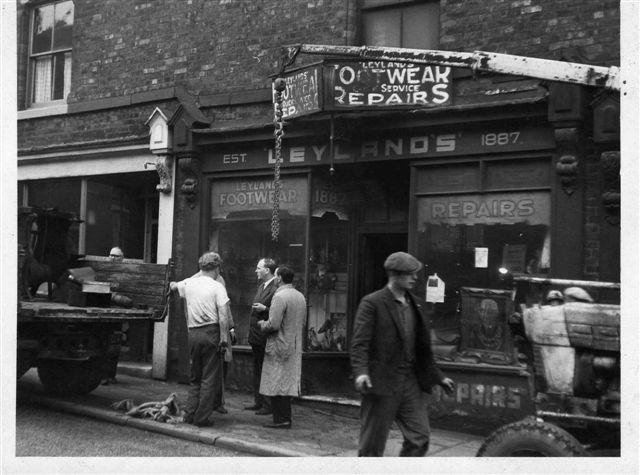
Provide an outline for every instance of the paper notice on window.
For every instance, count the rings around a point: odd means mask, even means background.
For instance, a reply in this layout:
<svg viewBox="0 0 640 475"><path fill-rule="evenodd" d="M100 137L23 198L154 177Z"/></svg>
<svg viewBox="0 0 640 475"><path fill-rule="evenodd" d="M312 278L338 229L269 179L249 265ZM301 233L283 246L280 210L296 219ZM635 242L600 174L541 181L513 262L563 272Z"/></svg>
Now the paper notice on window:
<svg viewBox="0 0 640 475"><path fill-rule="evenodd" d="M488 268L488 259L489 249L486 247L474 247L475 253L475 268Z"/></svg>
<svg viewBox="0 0 640 475"><path fill-rule="evenodd" d="M445 289L445 285L444 281L437 276L437 273L432 275L428 276L427 280L426 291L426 301L434 303L440 303L444 302Z"/></svg>

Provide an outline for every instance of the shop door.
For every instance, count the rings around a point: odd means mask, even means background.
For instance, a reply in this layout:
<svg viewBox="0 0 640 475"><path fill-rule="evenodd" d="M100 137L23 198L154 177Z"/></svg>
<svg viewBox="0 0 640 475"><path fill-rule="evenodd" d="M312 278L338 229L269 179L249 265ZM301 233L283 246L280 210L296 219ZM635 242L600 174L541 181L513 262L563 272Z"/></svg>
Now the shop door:
<svg viewBox="0 0 640 475"><path fill-rule="evenodd" d="M364 296L383 287L387 281L386 273L383 267L384 261L390 254L394 252L407 250L408 237L407 233L364 233L360 235L359 246L360 251L359 258L358 272L356 276L356 304Z"/></svg>

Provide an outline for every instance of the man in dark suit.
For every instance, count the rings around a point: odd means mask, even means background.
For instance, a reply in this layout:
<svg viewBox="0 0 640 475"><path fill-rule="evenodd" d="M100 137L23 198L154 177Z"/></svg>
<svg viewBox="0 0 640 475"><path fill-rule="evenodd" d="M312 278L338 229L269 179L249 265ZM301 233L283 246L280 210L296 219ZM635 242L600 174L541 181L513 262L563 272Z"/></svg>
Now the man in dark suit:
<svg viewBox="0 0 640 475"><path fill-rule="evenodd" d="M359 456L383 456L390 427L394 419L405 437L400 456L424 456L428 450L430 429L426 403L423 392L431 392L432 386L439 385L449 394L453 393L454 383L450 378L446 378L435 365L430 344L430 330L426 302L410 292L416 282L422 263L408 253L396 252L389 256L383 264L388 276L388 283L384 288L366 296L361 300L355 318L351 352L351 363L357 390L362 393Z"/></svg>
<svg viewBox="0 0 640 475"><path fill-rule="evenodd" d="M252 348L254 364L253 370L254 404L244 407L248 410L256 410L256 414L263 415L267 415L272 413L270 402L268 397L259 393L261 375L265 352L266 338L266 334L261 331L258 321L266 321L269 317L269 310L273 296L277 288L277 284L274 279L274 273L277 267L275 261L270 258L263 258L258 261L257 266L255 271L259 281L250 316L250 327L248 341Z"/></svg>

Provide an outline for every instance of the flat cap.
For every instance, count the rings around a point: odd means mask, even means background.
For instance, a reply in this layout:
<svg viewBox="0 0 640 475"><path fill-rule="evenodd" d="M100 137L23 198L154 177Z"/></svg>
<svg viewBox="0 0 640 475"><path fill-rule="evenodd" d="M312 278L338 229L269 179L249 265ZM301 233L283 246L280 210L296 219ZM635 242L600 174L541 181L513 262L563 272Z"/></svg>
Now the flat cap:
<svg viewBox="0 0 640 475"><path fill-rule="evenodd" d="M571 302L571 301L584 302L593 302L593 298L583 289L579 287L570 287L564 290L564 294L565 300Z"/></svg>
<svg viewBox="0 0 640 475"><path fill-rule="evenodd" d="M384 269L388 271L392 271L404 273L411 273L419 271L423 266L423 264L413 256L405 252L395 252L388 256L384 263Z"/></svg>
<svg viewBox="0 0 640 475"><path fill-rule="evenodd" d="M564 297L562 293L558 290L552 290L550 291L549 291L546 297L546 302L557 301L564 302Z"/></svg>

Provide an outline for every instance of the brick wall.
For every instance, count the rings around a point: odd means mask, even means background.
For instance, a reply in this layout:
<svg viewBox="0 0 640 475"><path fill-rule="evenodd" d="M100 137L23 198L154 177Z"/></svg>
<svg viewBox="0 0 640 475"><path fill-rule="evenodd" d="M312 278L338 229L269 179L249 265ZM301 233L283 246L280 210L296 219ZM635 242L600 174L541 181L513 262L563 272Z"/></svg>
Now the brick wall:
<svg viewBox="0 0 640 475"><path fill-rule="evenodd" d="M585 62L606 65L619 65L619 30L620 13L618 0L441 0L441 49L448 50L473 51L480 50L553 59L560 59L566 51L575 49Z"/></svg>
<svg viewBox="0 0 640 475"><path fill-rule="evenodd" d="M114 141L147 141L149 132L145 123L157 105L169 111L175 110L177 106L176 101L163 103L150 103L141 105L108 109L99 111L39 118L18 122L18 142L19 150L26 151L57 147L58 146L98 143Z"/></svg>
<svg viewBox="0 0 640 475"><path fill-rule="evenodd" d="M343 0L284 1L280 0L245 1L231 0L163 0L123 2L119 0L76 0L74 34L75 38L73 92L70 101L79 101L116 96L179 84L194 94L207 94L270 87L268 76L275 71L281 45L301 41L313 37L314 41L333 44L345 44L345 28L348 17Z"/></svg>

